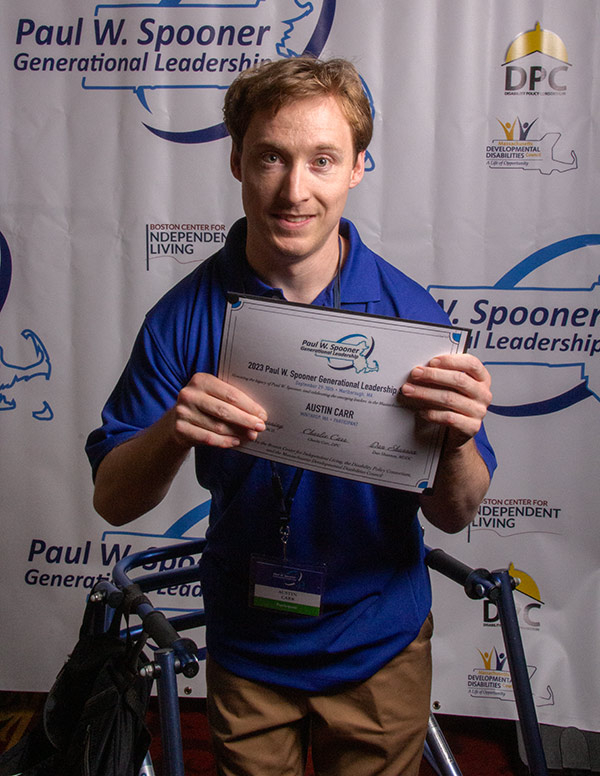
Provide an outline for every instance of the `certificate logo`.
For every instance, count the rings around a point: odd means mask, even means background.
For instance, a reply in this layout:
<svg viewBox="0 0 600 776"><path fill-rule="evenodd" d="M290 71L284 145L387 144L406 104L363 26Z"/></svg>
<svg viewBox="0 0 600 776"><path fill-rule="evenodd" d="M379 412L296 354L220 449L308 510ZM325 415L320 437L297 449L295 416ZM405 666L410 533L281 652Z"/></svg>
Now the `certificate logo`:
<svg viewBox="0 0 600 776"><path fill-rule="evenodd" d="M344 371L351 370L359 374L379 371L379 365L377 360L371 358L375 345L374 338L360 333L355 333L343 337L337 340L321 339L312 341L308 340L303 340L300 350L313 352L316 357L327 359L329 367L337 371Z"/></svg>

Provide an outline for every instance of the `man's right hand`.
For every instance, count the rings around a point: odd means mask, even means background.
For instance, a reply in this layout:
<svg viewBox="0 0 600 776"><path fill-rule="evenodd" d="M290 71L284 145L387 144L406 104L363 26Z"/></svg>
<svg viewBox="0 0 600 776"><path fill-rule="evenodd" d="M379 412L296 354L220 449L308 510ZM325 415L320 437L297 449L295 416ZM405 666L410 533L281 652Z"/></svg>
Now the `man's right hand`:
<svg viewBox="0 0 600 776"><path fill-rule="evenodd" d="M210 374L196 373L180 392L176 404L151 426L111 450L101 462L96 473L94 503L96 509L111 525L123 525L144 514L159 504L167 493L175 476L194 445L209 445L222 448L236 448L245 441L256 439L259 432L265 429L266 411L245 393Z"/></svg>
<svg viewBox="0 0 600 776"><path fill-rule="evenodd" d="M255 441L259 432L264 431L267 414L264 408L239 389L210 374L197 372L180 392L175 406L172 411L174 435L179 444L188 448L201 444L224 448L235 448L245 441Z"/></svg>

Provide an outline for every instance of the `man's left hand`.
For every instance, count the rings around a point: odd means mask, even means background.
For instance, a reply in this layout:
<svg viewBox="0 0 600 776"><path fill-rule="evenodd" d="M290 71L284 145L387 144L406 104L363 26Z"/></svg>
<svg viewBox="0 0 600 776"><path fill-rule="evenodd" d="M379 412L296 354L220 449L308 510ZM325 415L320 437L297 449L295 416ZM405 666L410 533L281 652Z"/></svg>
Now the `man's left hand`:
<svg viewBox="0 0 600 776"><path fill-rule="evenodd" d="M446 354L434 358L426 365L413 368L406 383L401 388L402 397L408 400L407 405L413 407L425 420L449 427L449 443L456 447L460 446L476 435L492 399L490 374L478 358L470 354Z"/></svg>

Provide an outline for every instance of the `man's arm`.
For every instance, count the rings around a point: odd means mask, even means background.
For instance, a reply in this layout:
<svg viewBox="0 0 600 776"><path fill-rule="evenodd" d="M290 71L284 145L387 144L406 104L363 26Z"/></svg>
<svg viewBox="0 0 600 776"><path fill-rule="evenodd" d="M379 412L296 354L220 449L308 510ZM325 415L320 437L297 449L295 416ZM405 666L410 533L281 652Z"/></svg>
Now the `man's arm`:
<svg viewBox="0 0 600 776"><path fill-rule="evenodd" d="M408 381L402 387L402 394L424 419L447 427L448 431L435 482L434 493L420 496L422 511L429 521L442 530L452 533L461 530L475 517L477 509L486 493L490 480L487 467L480 455L473 438L479 430L492 398L490 375L478 358L467 354L441 356L433 359L425 366L413 369Z"/></svg>
<svg viewBox="0 0 600 776"><path fill-rule="evenodd" d="M175 476L192 448L203 444L223 448L235 448L245 440L254 440L259 432L265 429L266 411L241 391L210 374L196 373L179 394L176 404L151 426L109 452L98 467L95 480L94 507L112 525L122 525L135 519L159 504L168 492Z"/></svg>

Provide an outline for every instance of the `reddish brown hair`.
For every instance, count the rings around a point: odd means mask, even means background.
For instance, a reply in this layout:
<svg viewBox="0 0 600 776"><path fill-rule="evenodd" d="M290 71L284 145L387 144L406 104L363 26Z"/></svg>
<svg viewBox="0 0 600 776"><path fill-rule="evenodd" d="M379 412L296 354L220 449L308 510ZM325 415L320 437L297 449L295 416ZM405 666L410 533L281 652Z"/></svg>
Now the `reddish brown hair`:
<svg viewBox="0 0 600 776"><path fill-rule="evenodd" d="M241 73L231 85L226 93L223 111L225 124L238 151L242 151L243 139L252 118L257 111L267 110L276 113L283 106L297 100L310 97L332 95L337 99L341 109L350 126L356 155L366 149L371 139L373 128L371 108L356 68L345 59L334 59L323 61L309 57L297 57L264 63Z"/></svg>

